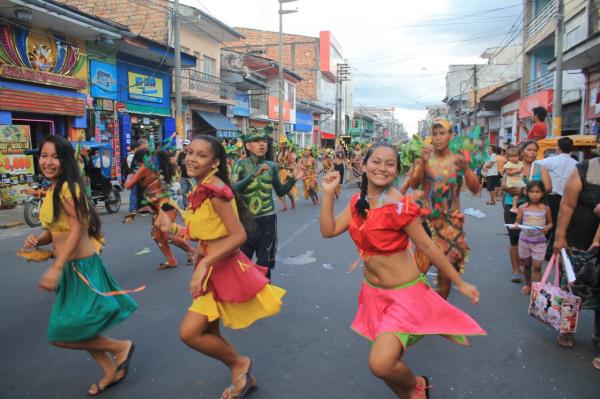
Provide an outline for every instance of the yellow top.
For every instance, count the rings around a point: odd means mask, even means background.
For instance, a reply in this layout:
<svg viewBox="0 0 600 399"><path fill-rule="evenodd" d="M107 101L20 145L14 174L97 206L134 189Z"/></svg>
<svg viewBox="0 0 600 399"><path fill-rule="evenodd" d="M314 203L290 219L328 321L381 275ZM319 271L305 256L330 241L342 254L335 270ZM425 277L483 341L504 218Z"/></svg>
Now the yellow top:
<svg viewBox="0 0 600 399"><path fill-rule="evenodd" d="M57 220L53 223L53 196L54 188L47 190L44 199L40 208L39 217L42 227L51 231L52 232L66 232L70 231L70 227L67 218L66 212L60 212ZM62 186L59 197L63 201L73 198L67 184L65 181ZM79 195L79 186L75 185L77 195Z"/></svg>
<svg viewBox="0 0 600 399"><path fill-rule="evenodd" d="M199 207L194 210L189 209L185 212L184 217L190 239L195 240L212 240L224 237L230 234L220 217L213 208L210 198L207 198ZM231 199L235 214L238 215L235 199Z"/></svg>
<svg viewBox="0 0 600 399"><path fill-rule="evenodd" d="M44 199L40 208L39 217L42 227L49 230L51 233L68 232L70 231L70 227L67 218L66 212L60 212L56 222L53 223L53 195L54 189L48 189L44 197ZM62 186L59 198L63 201L73 198L67 184L65 181ZM95 252L99 254L104 244L104 237L99 238L91 237L92 242ZM75 184L76 194L78 197L80 193L79 186Z"/></svg>

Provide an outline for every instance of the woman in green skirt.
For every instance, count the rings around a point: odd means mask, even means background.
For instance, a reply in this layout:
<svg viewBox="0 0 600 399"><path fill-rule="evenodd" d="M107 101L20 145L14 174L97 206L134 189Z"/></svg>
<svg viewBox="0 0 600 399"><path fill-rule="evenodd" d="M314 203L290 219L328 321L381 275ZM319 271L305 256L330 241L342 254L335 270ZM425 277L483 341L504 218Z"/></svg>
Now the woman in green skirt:
<svg viewBox="0 0 600 399"><path fill-rule="evenodd" d="M104 372L103 376L89 388L88 394L94 397L126 377L129 363L135 347L133 341L112 339L99 334L106 329L128 318L137 309L137 304L119 286L105 268L98 252L101 246L100 220L86 194L78 169L71 143L59 136L48 136L40 146L39 166L42 174L51 181L51 187L47 192L40 210L40 220L45 231L38 236L31 235L26 238L24 247L32 249L42 245L53 244L54 261L52 265L43 275L39 282L39 287L56 293L56 300L52 309L47 333L50 343L58 347L88 351Z"/></svg>

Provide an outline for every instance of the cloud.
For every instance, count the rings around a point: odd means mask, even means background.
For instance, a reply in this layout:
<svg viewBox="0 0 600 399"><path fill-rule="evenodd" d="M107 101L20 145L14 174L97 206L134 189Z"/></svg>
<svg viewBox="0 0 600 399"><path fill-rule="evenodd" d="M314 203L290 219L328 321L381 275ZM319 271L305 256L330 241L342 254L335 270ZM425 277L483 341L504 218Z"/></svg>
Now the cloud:
<svg viewBox="0 0 600 399"><path fill-rule="evenodd" d="M284 15L284 32L315 36L322 30L330 30L340 44L352 68L355 100L361 104L396 106L403 117L402 123L416 130L416 120L424 118L426 105L439 103L445 97L445 74L449 64L470 64L483 62L479 57L485 48L499 45L505 34L518 17L522 7L520 0L498 0L492 3L475 0L423 0L419 1L361 0L301 0L283 5L285 9L298 9L298 13ZM182 0L182 2L205 10L228 25L278 31L278 3L273 0L234 1L211 0Z"/></svg>

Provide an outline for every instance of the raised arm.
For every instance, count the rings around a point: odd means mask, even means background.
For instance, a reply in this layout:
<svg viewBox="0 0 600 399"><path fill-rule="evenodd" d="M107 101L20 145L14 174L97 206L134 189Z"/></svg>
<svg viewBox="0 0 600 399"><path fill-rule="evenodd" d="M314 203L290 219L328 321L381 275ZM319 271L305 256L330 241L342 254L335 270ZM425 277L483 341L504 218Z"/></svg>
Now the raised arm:
<svg viewBox="0 0 600 399"><path fill-rule="evenodd" d="M336 188L340 181L340 176L338 171L332 171L325 175L322 181L323 198L322 199L320 213L320 228L322 236L326 238L330 238L340 235L348 229L351 219L351 213L348 205L337 217L334 217L334 193Z"/></svg>
<svg viewBox="0 0 600 399"><path fill-rule="evenodd" d="M231 175L231 183L233 187L236 191L240 192L244 191L246 187L254 177L253 173L249 173L244 177L241 176L244 174L244 169L242 161L238 161L233 165Z"/></svg>

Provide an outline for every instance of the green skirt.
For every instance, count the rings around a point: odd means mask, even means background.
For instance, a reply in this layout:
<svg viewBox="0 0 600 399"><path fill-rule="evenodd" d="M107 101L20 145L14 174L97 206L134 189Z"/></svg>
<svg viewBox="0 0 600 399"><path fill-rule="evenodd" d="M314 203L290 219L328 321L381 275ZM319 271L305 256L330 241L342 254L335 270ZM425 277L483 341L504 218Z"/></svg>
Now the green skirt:
<svg viewBox="0 0 600 399"><path fill-rule="evenodd" d="M120 286L108 272L98 254L86 258L74 260L66 264L57 288L56 300L51 311L47 334L48 341L65 342L72 342L88 340L97 336L104 330L128 318L137 308L137 303L128 295L104 296L98 294L75 272L73 265L82 274L97 291L101 292L120 291Z"/></svg>

